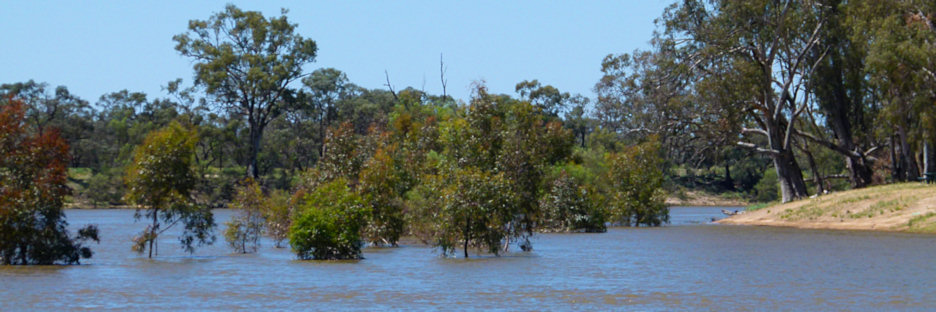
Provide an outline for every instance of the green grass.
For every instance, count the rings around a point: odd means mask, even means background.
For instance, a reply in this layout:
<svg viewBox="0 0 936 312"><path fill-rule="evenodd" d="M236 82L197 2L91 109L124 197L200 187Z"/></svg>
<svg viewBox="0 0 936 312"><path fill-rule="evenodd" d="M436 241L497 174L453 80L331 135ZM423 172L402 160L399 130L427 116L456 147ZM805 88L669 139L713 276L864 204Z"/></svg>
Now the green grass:
<svg viewBox="0 0 936 312"><path fill-rule="evenodd" d="M917 196L909 196L907 197L902 197L891 200L881 200L871 205L867 210L857 213L849 215L850 218L855 218L872 217L876 215L882 215L885 213L890 213L902 210L908 207L910 203L916 202L918 200Z"/></svg>
<svg viewBox="0 0 936 312"><path fill-rule="evenodd" d="M779 202L767 202L763 203L759 203L751 205L747 207L746 208L747 211L754 211L758 210L779 204Z"/></svg>
<svg viewBox="0 0 936 312"><path fill-rule="evenodd" d="M936 213L932 212L928 212L928 213L911 218L908 222L908 230L912 232L936 233L936 223L932 222L928 222L932 217L936 216Z"/></svg>

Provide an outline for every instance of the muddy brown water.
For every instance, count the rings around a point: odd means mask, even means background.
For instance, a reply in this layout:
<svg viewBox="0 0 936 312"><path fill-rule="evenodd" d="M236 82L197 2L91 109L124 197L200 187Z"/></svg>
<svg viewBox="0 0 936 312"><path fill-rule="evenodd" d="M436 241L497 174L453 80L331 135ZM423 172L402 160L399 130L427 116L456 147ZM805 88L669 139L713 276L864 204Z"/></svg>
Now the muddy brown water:
<svg viewBox="0 0 936 312"><path fill-rule="evenodd" d="M79 266L0 266L0 311L37 310L495 310L865 310L936 310L936 236L877 232L804 230L780 228L714 225L709 220L721 217L720 207L676 207L671 210L672 224L659 228L617 228L603 234L544 234L534 237L532 253L515 252L498 257L479 256L468 259L440 257L431 247L412 245L382 249L365 249L365 260L348 262L297 261L289 249L277 249L266 239L257 254L234 255L220 237L213 246L199 248L194 255L184 254L174 236L161 238L158 258L149 260L130 251L130 238L146 226L132 221L133 210L67 210L68 219L73 228L91 223L100 225L102 243L92 246L96 255ZM232 216L229 210L216 210L216 219L220 225Z"/></svg>

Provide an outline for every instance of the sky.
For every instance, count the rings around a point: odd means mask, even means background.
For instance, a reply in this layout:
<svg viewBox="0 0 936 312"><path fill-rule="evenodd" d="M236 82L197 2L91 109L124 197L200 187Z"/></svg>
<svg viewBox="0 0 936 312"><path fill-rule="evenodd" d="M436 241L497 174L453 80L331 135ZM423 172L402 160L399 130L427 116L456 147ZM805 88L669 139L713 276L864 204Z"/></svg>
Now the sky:
<svg viewBox="0 0 936 312"><path fill-rule="evenodd" d="M296 33L316 41L319 50L316 61L305 68L308 73L319 68L332 67L345 72L353 83L368 88L385 88L385 70L396 91L409 86L434 94L441 94L440 55L445 61L448 93L459 99L469 99L472 82L483 81L492 92L515 95L514 87L519 81L536 79L566 92L594 97L593 85L601 78L600 65L605 55L624 53L647 48L655 26L653 22L673 0L579 1L284 1L236 1L232 3L242 9L261 11L266 17L279 16L281 8L289 9L288 18L299 26ZM192 62L175 51L172 36L186 32L189 19L204 20L224 8L226 2L198 1L0 1L0 84L34 80L55 86L64 85L74 94L93 103L103 94L125 89L144 92L152 98L166 96L162 88L170 81L180 77L190 85L193 75Z"/></svg>

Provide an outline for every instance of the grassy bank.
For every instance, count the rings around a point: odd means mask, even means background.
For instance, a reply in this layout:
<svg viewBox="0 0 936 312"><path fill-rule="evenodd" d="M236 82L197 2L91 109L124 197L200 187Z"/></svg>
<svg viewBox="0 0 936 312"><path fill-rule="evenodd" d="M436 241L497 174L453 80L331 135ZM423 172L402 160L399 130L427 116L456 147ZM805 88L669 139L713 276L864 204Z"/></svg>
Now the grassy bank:
<svg viewBox="0 0 936 312"><path fill-rule="evenodd" d="M754 207L745 213L718 221L725 224L784 226L804 228L898 231L936 233L936 186L914 183L901 183L840 192L783 204L768 205L763 207Z"/></svg>

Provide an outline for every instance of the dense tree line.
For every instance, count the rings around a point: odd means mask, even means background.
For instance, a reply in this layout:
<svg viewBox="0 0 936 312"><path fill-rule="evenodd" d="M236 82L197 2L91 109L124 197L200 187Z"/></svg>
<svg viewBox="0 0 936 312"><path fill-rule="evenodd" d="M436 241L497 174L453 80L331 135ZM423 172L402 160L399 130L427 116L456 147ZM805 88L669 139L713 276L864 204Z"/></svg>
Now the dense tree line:
<svg viewBox="0 0 936 312"><path fill-rule="evenodd" d="M685 0L670 6L658 21L652 50L609 56L602 62L605 75L596 88L599 94L596 115L601 123L621 135L649 133L660 135L669 161L675 164L694 162L704 168L723 163L726 181L731 181L729 162L739 163L737 155L754 153L772 163L771 177L778 180L783 202L827 191L830 186L857 188L890 181L914 181L925 172L932 172L933 113L936 60L934 16L936 5L926 1L855 1L833 0L799 1L747 1ZM848 184L832 183L829 179L844 179Z"/></svg>

